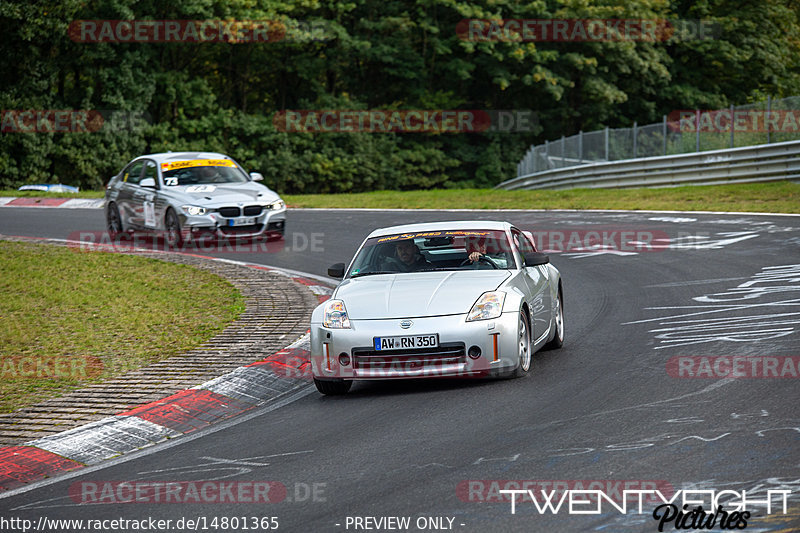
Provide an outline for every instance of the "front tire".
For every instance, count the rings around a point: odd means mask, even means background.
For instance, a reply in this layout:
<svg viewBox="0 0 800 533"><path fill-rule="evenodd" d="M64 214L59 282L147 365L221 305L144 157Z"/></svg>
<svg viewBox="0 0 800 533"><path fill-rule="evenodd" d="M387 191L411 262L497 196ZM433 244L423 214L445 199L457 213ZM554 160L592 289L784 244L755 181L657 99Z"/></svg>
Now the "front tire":
<svg viewBox="0 0 800 533"><path fill-rule="evenodd" d="M166 243L169 248L180 248L184 242L178 218L174 210L171 207L167 212L165 219L166 234L165 237Z"/></svg>
<svg viewBox="0 0 800 533"><path fill-rule="evenodd" d="M314 382L317 389L321 393L327 395L344 395L349 391L352 385L352 380L319 380L314 377Z"/></svg>
<svg viewBox="0 0 800 533"><path fill-rule="evenodd" d="M555 318L555 326L556 330L553 339L546 344L543 349L548 350L561 348L563 346L564 338L564 317L563 294L559 285L558 296L556 301Z"/></svg>
<svg viewBox="0 0 800 533"><path fill-rule="evenodd" d="M524 310L520 310L518 318L518 330L517 334L518 340L518 365L514 373L514 377L520 377L525 375L530 372L532 359L531 348L531 339L528 316Z"/></svg>

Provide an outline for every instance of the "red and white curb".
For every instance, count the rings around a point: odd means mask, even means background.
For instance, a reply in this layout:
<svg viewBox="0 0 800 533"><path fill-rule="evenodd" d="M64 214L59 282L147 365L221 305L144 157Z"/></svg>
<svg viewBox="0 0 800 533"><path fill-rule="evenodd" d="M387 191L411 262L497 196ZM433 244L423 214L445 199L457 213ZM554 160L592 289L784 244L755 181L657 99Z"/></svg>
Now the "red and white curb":
<svg viewBox="0 0 800 533"><path fill-rule="evenodd" d="M308 365L308 333L296 342L264 360L240 368L190 389L184 390L167 397L58 434L27 442L19 446L0 447L0 490L8 490L64 472L91 465L204 428L280 398L307 386L311 380Z"/></svg>
<svg viewBox="0 0 800 533"><path fill-rule="evenodd" d="M212 380L161 399L67 431L27 442L21 445L0 447L0 492L9 490L69 471L97 464L106 460L202 429L268 403L274 402L308 386L311 380L309 361L309 332L290 345L262 360L236 369ZM309 287L321 302L329 298L332 288L323 284L329 282L323 278L264 266L228 260L222 260L255 268L273 271Z"/></svg>
<svg viewBox="0 0 800 533"><path fill-rule="evenodd" d="M31 207L54 208L102 208L105 203L105 199L73 198L30 197L0 197L0 207Z"/></svg>

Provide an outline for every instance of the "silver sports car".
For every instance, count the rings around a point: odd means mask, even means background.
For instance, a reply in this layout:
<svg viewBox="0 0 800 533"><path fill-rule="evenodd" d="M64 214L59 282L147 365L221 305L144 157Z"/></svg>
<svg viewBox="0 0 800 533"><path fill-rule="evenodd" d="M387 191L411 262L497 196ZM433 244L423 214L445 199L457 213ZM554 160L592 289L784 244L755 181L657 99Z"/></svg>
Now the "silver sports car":
<svg viewBox="0 0 800 533"><path fill-rule="evenodd" d="M367 237L346 269L342 262L328 269L329 276L343 279L329 299L314 310L311 321L311 362L315 385L323 394L345 394L354 380L393 379L400 378L523 375L530 371L532 354L541 348L560 348L564 339L563 295L560 274L545 255L538 252L530 235L505 222L467 221L405 225L376 230Z"/></svg>
<svg viewBox="0 0 800 533"><path fill-rule="evenodd" d="M112 237L132 230L164 233L169 246L180 246L184 240L210 234L220 238L282 237L285 230L286 206L277 193L256 182L263 180L263 175L254 172L249 174L237 163L229 157L220 153L171 152L141 156L132 161L110 180L105 192L107 228Z"/></svg>

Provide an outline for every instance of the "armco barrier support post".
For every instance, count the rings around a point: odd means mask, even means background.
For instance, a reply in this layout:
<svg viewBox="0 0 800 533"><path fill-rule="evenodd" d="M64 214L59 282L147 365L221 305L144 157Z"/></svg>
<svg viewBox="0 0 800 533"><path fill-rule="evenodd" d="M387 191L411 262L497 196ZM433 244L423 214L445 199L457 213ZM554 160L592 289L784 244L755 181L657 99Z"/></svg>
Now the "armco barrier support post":
<svg viewBox="0 0 800 533"><path fill-rule="evenodd" d="M771 95L768 95L767 100L767 116L766 114L767 120L767 144L771 144L771 121L768 119L771 119L771 105L772 101L771 99Z"/></svg>
<svg viewBox="0 0 800 533"><path fill-rule="evenodd" d="M696 120L696 152L700 152L700 110L698 109L697 108L695 116Z"/></svg>

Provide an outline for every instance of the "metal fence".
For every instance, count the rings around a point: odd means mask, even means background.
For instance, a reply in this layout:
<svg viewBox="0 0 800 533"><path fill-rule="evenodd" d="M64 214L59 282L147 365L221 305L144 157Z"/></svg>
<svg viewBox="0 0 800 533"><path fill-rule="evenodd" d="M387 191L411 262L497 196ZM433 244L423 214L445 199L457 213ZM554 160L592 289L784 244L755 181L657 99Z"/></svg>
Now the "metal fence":
<svg viewBox="0 0 800 533"><path fill-rule="evenodd" d="M639 158L617 161L589 163L584 165L560 168L518 177L504 182L495 187L508 190L531 189L608 188L644 187L665 187L681 185L698 185L728 183L746 183L782 180L800 180L800 141L783 142L694 153Z"/></svg>
<svg viewBox="0 0 800 533"><path fill-rule="evenodd" d="M800 96L776 100L768 99L762 102L713 111L701 110L677 111L663 117L662 122L640 126L635 123L632 128L612 128L579 134L531 147L517 167L517 176L521 177L557 169L568 168L596 163L700 152L800 140Z"/></svg>

